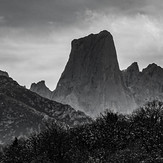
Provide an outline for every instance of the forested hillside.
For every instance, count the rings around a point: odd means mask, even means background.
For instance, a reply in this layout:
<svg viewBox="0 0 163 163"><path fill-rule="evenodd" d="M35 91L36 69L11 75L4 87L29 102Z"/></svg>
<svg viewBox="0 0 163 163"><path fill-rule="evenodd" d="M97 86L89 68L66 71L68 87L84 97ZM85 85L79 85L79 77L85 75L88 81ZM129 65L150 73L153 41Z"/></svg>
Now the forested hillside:
<svg viewBox="0 0 163 163"><path fill-rule="evenodd" d="M29 138L25 139L15 139L11 144L3 148L3 151L0 155L1 159L1 163L62 163L116 163L129 162L136 163L140 162L147 163L153 162L156 163L163 162L163 103L158 101L154 101L148 103L144 106L136 110L130 115L124 115L112 112L113 111L107 111L90 124L87 124L80 126L72 128L66 128L62 126L59 126L55 123L45 125L45 130L37 134L32 134Z"/></svg>

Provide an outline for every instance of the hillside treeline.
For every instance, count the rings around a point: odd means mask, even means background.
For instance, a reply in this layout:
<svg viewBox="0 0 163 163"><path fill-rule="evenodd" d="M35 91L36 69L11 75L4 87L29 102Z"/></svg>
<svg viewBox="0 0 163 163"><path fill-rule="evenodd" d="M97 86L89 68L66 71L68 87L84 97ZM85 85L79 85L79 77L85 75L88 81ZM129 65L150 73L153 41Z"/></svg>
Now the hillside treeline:
<svg viewBox="0 0 163 163"><path fill-rule="evenodd" d="M3 152L0 153L1 163L140 163L138 162L147 163L159 163L163 162L163 103L158 101L154 101L148 103L144 106L136 110L130 115L124 115L112 112L113 111L107 111L90 124L86 124L81 126L77 126L73 128L64 127L55 123L47 124L45 129L40 133L31 135L29 138L23 139L16 139L10 144L3 148Z"/></svg>

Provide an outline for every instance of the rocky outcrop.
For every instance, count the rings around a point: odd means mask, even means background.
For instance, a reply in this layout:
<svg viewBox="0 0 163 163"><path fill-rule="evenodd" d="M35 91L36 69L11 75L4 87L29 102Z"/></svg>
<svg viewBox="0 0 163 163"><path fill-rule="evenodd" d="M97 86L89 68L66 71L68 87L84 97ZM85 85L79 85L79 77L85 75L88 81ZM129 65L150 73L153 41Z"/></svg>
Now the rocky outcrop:
<svg viewBox="0 0 163 163"><path fill-rule="evenodd" d="M45 81L43 80L37 83L32 83L30 89L32 91L42 96L43 97L50 99L51 99L52 91L45 85Z"/></svg>
<svg viewBox="0 0 163 163"><path fill-rule="evenodd" d="M140 72L138 74L138 70L136 73L132 73L134 76L134 74L137 75L137 79L136 76L134 80L130 79L130 86L129 84L130 89L134 96L136 102L139 107L148 101L157 100L163 101L163 68L160 67L153 63L149 65ZM129 76L130 74L129 72L125 72L129 75L126 76ZM127 78L124 80L127 81Z"/></svg>
<svg viewBox="0 0 163 163"><path fill-rule="evenodd" d="M119 112L127 113L132 111L132 108L136 105L132 96L128 90L123 83L121 72L118 64L116 51L112 35L107 31L103 31L98 34L92 34L84 38L78 39L72 41L72 49L70 55L69 60L63 72L55 90L52 95L52 99L65 104L68 104L77 109L84 111L88 114L92 116L96 116L102 112L106 109L113 109Z"/></svg>
<svg viewBox="0 0 163 163"><path fill-rule="evenodd" d="M139 78L140 73L139 69L138 64L139 63L135 62L134 63L130 65L127 69L122 71L122 74L124 82L127 87L131 87L136 81L137 83L137 81Z"/></svg>

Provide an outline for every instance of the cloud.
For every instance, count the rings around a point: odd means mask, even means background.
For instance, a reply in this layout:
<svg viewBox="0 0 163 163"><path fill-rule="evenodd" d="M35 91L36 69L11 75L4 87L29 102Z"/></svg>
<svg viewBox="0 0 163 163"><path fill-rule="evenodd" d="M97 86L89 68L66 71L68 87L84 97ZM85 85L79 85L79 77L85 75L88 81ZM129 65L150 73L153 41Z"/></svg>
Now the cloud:
<svg viewBox="0 0 163 163"><path fill-rule="evenodd" d="M121 67L123 68L128 65L126 65L126 63L128 64L127 60L131 62L137 61L141 64L140 65L142 69L143 67L151 62L155 62L160 64L163 65L163 61L161 64L160 59L162 58L163 44L163 22L155 19L146 15L142 15L138 14L137 16L129 18L130 17L118 19L118 21L114 22L112 25L113 34L115 35L116 39L118 53L120 57L119 58Z"/></svg>
<svg viewBox="0 0 163 163"><path fill-rule="evenodd" d="M61 74L66 63L70 49L70 41L66 41L67 35L66 38L63 34L55 32L55 31L45 37L45 35L37 37L37 35L29 35L25 29L5 28L0 30L1 35L0 40L0 69L3 70L8 71L10 75L17 80L20 84L29 86L34 81L45 79L47 79L47 83L50 83L51 88L54 89L55 85Z"/></svg>
<svg viewBox="0 0 163 163"><path fill-rule="evenodd" d="M6 21L6 20L4 16L0 16L0 25L3 25Z"/></svg>
<svg viewBox="0 0 163 163"><path fill-rule="evenodd" d="M0 21L4 21L5 17L4 19L4 16L0 16Z"/></svg>
<svg viewBox="0 0 163 163"><path fill-rule="evenodd" d="M83 33L81 34L86 35L90 33L97 33L102 30L105 29L111 32L113 35L115 42L118 55L118 57L121 69L127 68L126 67L130 64L135 61L139 62L141 64L139 64L141 69L145 67L148 63L154 62L160 65L163 65L163 58L162 54L163 48L163 20L156 17L150 15L137 13L138 14L132 15L120 15L110 14L95 12L91 10L87 10L83 16L86 19L83 19L83 24L88 27L86 28L80 29L77 34Z"/></svg>
<svg viewBox="0 0 163 163"><path fill-rule="evenodd" d="M140 12L146 12L146 9L148 5L148 12L150 9L150 4L155 4L155 6L161 6L156 2L150 1L150 3L149 4L148 0L116 0L80 0L66 0L68 1L62 0L31 0L33 1L25 0L0 0L0 15L4 15L8 21L9 22L5 25L12 26L26 26L30 25L38 27L41 23L41 26L46 26L46 23L50 22L54 22L56 27L65 26L79 25L81 21L82 16L78 16L84 14L86 10L91 10L95 12L109 13L120 14L120 15L125 14L134 14Z"/></svg>

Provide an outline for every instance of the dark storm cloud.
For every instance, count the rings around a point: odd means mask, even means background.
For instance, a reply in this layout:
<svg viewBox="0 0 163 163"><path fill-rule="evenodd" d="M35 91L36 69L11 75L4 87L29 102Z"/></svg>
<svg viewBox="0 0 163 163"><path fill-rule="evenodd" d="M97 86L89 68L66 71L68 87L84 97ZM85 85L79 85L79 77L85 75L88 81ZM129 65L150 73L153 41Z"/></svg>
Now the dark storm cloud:
<svg viewBox="0 0 163 163"><path fill-rule="evenodd" d="M29 25L34 25L38 26L41 24L45 24L48 22L52 22L56 23L55 25L67 24L71 25L80 22L80 15L81 15L87 10L91 10L99 12L114 12L127 13L138 12L138 10L142 8L145 4L146 0L91 0L0 0L0 16L6 17L5 18L9 21L5 22L10 26Z"/></svg>

